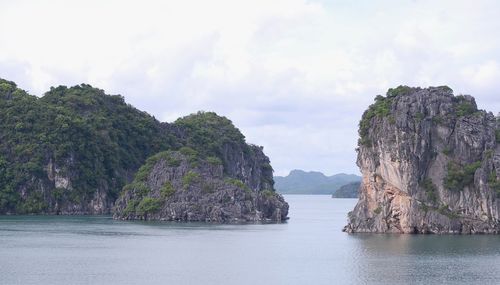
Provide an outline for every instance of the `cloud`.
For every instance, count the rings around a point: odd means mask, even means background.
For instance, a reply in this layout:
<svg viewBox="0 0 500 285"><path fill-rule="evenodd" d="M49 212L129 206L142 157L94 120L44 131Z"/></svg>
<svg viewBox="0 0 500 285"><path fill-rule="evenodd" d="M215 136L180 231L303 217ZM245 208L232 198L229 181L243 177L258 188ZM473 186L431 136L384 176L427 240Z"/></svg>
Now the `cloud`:
<svg viewBox="0 0 500 285"><path fill-rule="evenodd" d="M42 95L51 85L89 83L113 94L123 94L129 103L166 121L200 110L213 110L230 118L244 132L248 141L264 146L277 173L284 174L294 168L323 171L329 174L340 172L358 172L355 164L357 133L357 125L363 111L373 100L374 96L400 84L419 86L448 85L457 93L473 94L480 105L497 112L500 107L497 92L500 86L499 75L500 20L495 14L500 7L496 1L399 1L397 5L392 1L310 1L303 0L207 1L31 1L0 1L0 77L11 79L35 95Z"/></svg>

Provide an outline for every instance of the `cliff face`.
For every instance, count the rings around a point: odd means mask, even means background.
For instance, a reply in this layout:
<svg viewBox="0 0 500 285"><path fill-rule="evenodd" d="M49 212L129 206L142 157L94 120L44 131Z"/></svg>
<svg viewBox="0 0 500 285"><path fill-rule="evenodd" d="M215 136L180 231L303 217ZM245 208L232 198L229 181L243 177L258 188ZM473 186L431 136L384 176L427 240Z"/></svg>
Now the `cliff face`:
<svg viewBox="0 0 500 285"><path fill-rule="evenodd" d="M147 220L222 222L275 221L281 221L287 219L288 205L281 196L277 194L271 189L261 189L259 185L254 185L252 181L258 181L260 177L252 171L237 174L242 180L228 176L229 171L224 171L223 161L215 157L203 158L193 149L185 147L177 151L169 151L160 153L148 159L145 165L139 170L133 183L126 186L115 207L114 218L132 220L136 219ZM243 166L252 164L245 163L247 157L253 162L252 156L242 156L241 161ZM266 156L258 149L259 156Z"/></svg>
<svg viewBox="0 0 500 285"><path fill-rule="evenodd" d="M281 221L287 219L288 205L281 196L274 191L273 172L269 159L263 152L262 147L247 144L243 135L228 119L211 112L200 112L178 119L172 126L176 128L175 132L182 147L176 151L171 150L157 154L149 158L136 174L133 182L125 187L114 209L114 219L129 219L223 222L266 221Z"/></svg>
<svg viewBox="0 0 500 285"><path fill-rule="evenodd" d="M263 152L263 148L255 145L247 144L244 136L233 124L230 120L225 117L219 116L213 112L200 112L177 119L173 124L179 131L177 132L178 140L182 145L194 149L202 157L215 157L221 160L225 175L241 180L252 189L261 190L274 190L273 170L270 164L269 158Z"/></svg>
<svg viewBox="0 0 500 285"><path fill-rule="evenodd" d="M492 114L477 109L474 99L470 96L454 96L451 89L447 87L421 89L400 86L389 90L386 97L377 96L376 101L364 114L360 124L360 136L357 163L363 175L360 199L354 210L349 213L349 222L344 230L348 232L407 233L499 233L500 197L500 131L498 119Z"/></svg>

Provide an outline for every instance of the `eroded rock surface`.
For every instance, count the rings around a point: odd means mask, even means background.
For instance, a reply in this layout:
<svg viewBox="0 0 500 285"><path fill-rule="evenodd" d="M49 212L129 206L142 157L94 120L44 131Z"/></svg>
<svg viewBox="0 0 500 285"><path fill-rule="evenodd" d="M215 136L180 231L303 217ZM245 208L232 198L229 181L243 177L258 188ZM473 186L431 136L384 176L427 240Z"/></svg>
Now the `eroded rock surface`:
<svg viewBox="0 0 500 285"><path fill-rule="evenodd" d="M474 98L470 96L455 96L449 87L433 87L425 89L400 86L389 90L386 97L378 95L375 102L364 114L360 124L360 136L357 163L363 175L361 187L360 199L354 210L349 213L349 222L343 231L352 232L399 233L499 233L500 161L500 134L499 119L491 113L477 109Z"/></svg>
<svg viewBox="0 0 500 285"><path fill-rule="evenodd" d="M282 196L278 194L271 188L261 188L251 181L261 180L254 177L246 177L242 180L228 176L229 171L225 171L221 161L214 158L201 158L194 150L185 148L178 151L169 151L160 153L150 158L139 171L134 182L126 186L121 196L116 202L114 218L130 220L196 221L211 222L242 222L283 221L287 219L288 207ZM248 176L255 172L249 169Z"/></svg>

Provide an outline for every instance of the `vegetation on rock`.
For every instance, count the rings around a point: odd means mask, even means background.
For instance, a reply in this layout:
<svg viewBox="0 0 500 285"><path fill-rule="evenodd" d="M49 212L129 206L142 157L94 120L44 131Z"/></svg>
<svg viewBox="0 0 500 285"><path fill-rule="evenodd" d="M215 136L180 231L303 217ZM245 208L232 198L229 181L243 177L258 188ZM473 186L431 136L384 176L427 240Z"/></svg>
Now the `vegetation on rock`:
<svg viewBox="0 0 500 285"><path fill-rule="evenodd" d="M147 171L147 175L138 175L132 183L127 185L116 203L114 210L114 217L118 219L167 220L190 221L216 221L220 222L245 220L250 221L272 220L279 221L286 218L288 206L281 196L269 189L252 189L243 181L223 173L220 163L213 157L199 158L195 166L190 162L191 158L197 154L192 148L184 148L184 150L163 152L148 159L140 171ZM178 166L172 167L168 164L168 160L173 158L179 161Z"/></svg>
<svg viewBox="0 0 500 285"><path fill-rule="evenodd" d="M421 186L423 187L428 198L432 203L436 203L438 199L437 189L431 179L427 178L422 181Z"/></svg>
<svg viewBox="0 0 500 285"><path fill-rule="evenodd" d="M224 152L224 146L227 144L239 144L245 147L249 151L245 142L245 138L237 128L235 128L231 121L225 117L222 117L213 112L198 112L198 113L177 119L174 124L185 131L186 135L184 144L197 152L202 157L222 157Z"/></svg>
<svg viewBox="0 0 500 285"><path fill-rule="evenodd" d="M193 171L190 171L184 175L182 179L182 181L184 188L187 188L198 181L200 179L200 175L197 173Z"/></svg>
<svg viewBox="0 0 500 285"><path fill-rule="evenodd" d="M387 98L391 98L396 97L402 95L411 93L414 90L410 87L402 85L399 86L395 88L389 88L386 94Z"/></svg>
<svg viewBox="0 0 500 285"><path fill-rule="evenodd" d="M492 171L489 177L488 182L489 185L499 198L500 198L500 182L498 179L495 171Z"/></svg>
<svg viewBox="0 0 500 285"><path fill-rule="evenodd" d="M371 122L374 117L387 117L390 113L390 109L392 105L392 97L397 96L392 94L398 94L403 91L391 91L391 88L388 92L388 96L384 97L380 95L376 96L374 104L370 105L368 109L364 112L361 120L359 124L359 132L360 138L358 142L358 145L371 146L371 142L369 138L368 139L369 130L371 126Z"/></svg>
<svg viewBox="0 0 500 285"><path fill-rule="evenodd" d="M162 131L161 124L151 116L128 105L120 95L107 95L101 90L85 84L69 88L64 86L53 88L40 98L28 94L9 81L0 80L0 112L2 119L0 126L0 158L5 167L0 174L0 213L53 212L55 203L68 206L76 204L82 205L88 203L93 199L97 189L105 195L109 204L115 199L131 173L135 172L147 157L163 149L176 146L176 139L172 134ZM44 194L41 189L55 191L54 177L68 181L56 199L50 195ZM19 188L27 189L21 197L18 192Z"/></svg>
<svg viewBox="0 0 500 285"><path fill-rule="evenodd" d="M462 117L466 116L471 115L478 111L477 107L472 103L470 101L466 100L465 96L461 95L459 95L455 97L457 104L455 108L455 112L457 116L458 117Z"/></svg>
<svg viewBox="0 0 500 285"><path fill-rule="evenodd" d="M148 213L152 213L156 212L160 209L161 203L160 199L149 197L144 197L138 204L136 207L136 213L139 215L147 215Z"/></svg>
<svg viewBox="0 0 500 285"><path fill-rule="evenodd" d="M161 188L160 193L162 198L167 198L171 196L175 193L175 190L171 182L166 182Z"/></svg>
<svg viewBox="0 0 500 285"><path fill-rule="evenodd" d="M481 165L481 160L473 163L465 165L463 167L453 162L448 163L447 169L447 173L444 179L443 184L447 189L454 191L459 191L463 190L467 186L473 184L474 180L474 175L476 171Z"/></svg>
<svg viewBox="0 0 500 285"><path fill-rule="evenodd" d="M500 227L498 203L500 196L500 183L497 175L500 168L499 151L499 120L490 112L479 110L473 97L468 95L455 96L448 86L420 88L399 87L389 90L386 97L377 96L374 102L364 114L360 124L357 163L364 177L361 191L360 200L349 217L349 223L344 230L348 232L432 233L500 233ZM384 215L376 215L380 210L379 206L383 206Z"/></svg>

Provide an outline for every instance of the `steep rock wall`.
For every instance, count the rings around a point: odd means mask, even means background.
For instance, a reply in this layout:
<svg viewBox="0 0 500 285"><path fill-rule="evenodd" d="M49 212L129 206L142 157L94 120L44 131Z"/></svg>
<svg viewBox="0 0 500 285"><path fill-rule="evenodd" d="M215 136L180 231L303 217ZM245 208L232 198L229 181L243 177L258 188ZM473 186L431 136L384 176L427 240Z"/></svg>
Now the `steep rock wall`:
<svg viewBox="0 0 500 285"><path fill-rule="evenodd" d="M493 114L478 110L473 96L455 96L449 87L438 87L422 89L402 86L389 90L386 97L377 96L376 101L364 114L360 124L360 136L357 163L363 175L360 199L354 210L349 213L349 222L344 230L348 232L408 233L499 233L500 195L500 144L499 123Z"/></svg>
<svg viewBox="0 0 500 285"><path fill-rule="evenodd" d="M288 205L280 195L269 189L261 190L242 180L228 176L224 171L222 161L214 159L206 159L199 157L195 151L184 148L179 151L169 151L160 153L148 159L146 163L139 171L134 182L126 186L114 209L114 218L130 220L197 221L210 222L253 222L272 221L279 222L287 219ZM245 181L259 180L259 177L252 177L256 173L241 174Z"/></svg>

